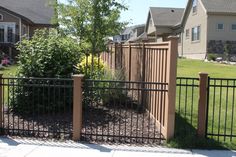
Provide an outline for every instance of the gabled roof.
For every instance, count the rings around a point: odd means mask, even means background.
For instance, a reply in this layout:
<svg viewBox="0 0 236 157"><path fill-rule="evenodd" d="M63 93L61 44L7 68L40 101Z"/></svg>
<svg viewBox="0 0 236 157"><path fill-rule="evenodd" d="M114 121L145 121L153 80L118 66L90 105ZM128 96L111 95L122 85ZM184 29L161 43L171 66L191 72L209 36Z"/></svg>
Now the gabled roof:
<svg viewBox="0 0 236 157"><path fill-rule="evenodd" d="M205 8L208 14L209 13L236 13L236 0L201 0L203 5Z"/></svg>
<svg viewBox="0 0 236 157"><path fill-rule="evenodd" d="M153 20L154 25L157 26L174 26L180 23L184 12L184 8L170 8L154 7L150 7L150 13Z"/></svg>
<svg viewBox="0 0 236 157"><path fill-rule="evenodd" d="M128 27L123 30L121 34L130 34L132 30L142 27L143 27L143 30L145 28L145 24L139 24L141 25L136 25Z"/></svg>
<svg viewBox="0 0 236 157"><path fill-rule="evenodd" d="M54 0L0 0L0 8L6 9L6 10L14 13L27 19L32 22L36 24L51 24L51 18L52 18L54 14L54 10L52 6L49 5L49 2L51 2Z"/></svg>

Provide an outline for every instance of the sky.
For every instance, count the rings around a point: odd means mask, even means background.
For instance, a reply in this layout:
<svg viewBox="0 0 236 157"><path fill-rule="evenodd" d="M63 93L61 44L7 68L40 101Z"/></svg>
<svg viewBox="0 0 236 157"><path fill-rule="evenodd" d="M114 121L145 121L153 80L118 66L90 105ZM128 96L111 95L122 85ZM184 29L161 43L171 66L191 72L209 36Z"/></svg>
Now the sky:
<svg viewBox="0 0 236 157"><path fill-rule="evenodd" d="M129 22L129 25L134 25L147 23L146 22L148 14L149 7L162 7L185 8L186 4L187 4L187 0L124 0L125 5L129 6L128 7L128 10L124 12L122 12L120 21L123 22ZM60 0L62 2L67 0Z"/></svg>
<svg viewBox="0 0 236 157"><path fill-rule="evenodd" d="M133 25L142 24L146 23L147 18L149 9L149 7L160 7L185 8L187 3L187 0L125 0L125 4L128 5L129 9L128 11L122 12L121 17L121 21L126 21L130 23L129 25Z"/></svg>

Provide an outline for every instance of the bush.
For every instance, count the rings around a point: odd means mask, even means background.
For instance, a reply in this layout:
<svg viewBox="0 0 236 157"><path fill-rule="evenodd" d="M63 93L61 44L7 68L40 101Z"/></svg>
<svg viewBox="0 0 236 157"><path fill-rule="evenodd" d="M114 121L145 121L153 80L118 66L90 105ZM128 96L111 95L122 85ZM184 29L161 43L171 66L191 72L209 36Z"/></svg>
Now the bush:
<svg viewBox="0 0 236 157"><path fill-rule="evenodd" d="M85 104L89 104L93 102L101 102L105 105L111 103L112 101L115 102L120 102L120 100L125 101L127 93L123 90L120 88L124 88L124 83L118 82L109 82L112 81L120 81L124 80L123 70L113 70L109 69L107 65L103 61L96 57L94 57L92 66L92 55L83 58L82 62L77 65L78 73L83 74L85 75L85 79L97 80L101 80L102 81L97 81L92 83L88 81L86 85L85 83L84 102ZM91 87L92 85L92 88L88 88L86 87Z"/></svg>
<svg viewBox="0 0 236 157"><path fill-rule="evenodd" d="M42 114L63 113L69 111L71 111L72 105L72 98L73 92L72 87L73 81L68 80L54 79L29 79L31 78L26 79L22 78L23 79L18 79L16 83L20 85L21 86L12 86L10 87L10 91L12 94L10 101L11 99L11 106L14 112L23 115L33 115ZM68 86L72 86L69 89Z"/></svg>
<svg viewBox="0 0 236 157"><path fill-rule="evenodd" d="M82 55L79 51L79 45L72 39L68 37L65 37L57 33L57 31L53 29L49 31L49 30L44 29L42 30L37 30L34 35L30 40L25 39L18 44L16 49L20 51L18 58L19 60L19 71L18 75L25 77L52 77L50 78L59 77L70 77L73 72L73 66L80 61Z"/></svg>
<svg viewBox="0 0 236 157"><path fill-rule="evenodd" d="M216 61L217 55L213 54L208 54L207 57L208 61Z"/></svg>
<svg viewBox="0 0 236 157"><path fill-rule="evenodd" d="M229 41L226 41L225 45L224 43L224 58L226 61L230 61L230 56L232 52L232 46L230 42Z"/></svg>
<svg viewBox="0 0 236 157"><path fill-rule="evenodd" d="M77 71L78 69L77 73L84 74L86 79L102 79L102 75L103 77L105 72L106 67L105 63L97 57L95 57L91 55L90 55L86 57L83 57L82 61L78 64L77 65ZM93 57L93 62L92 60Z"/></svg>
<svg viewBox="0 0 236 157"><path fill-rule="evenodd" d="M40 78L66 78L70 77L74 70L74 66L77 62L81 60L82 55L79 51L79 47L77 43L73 39L59 35L55 29L49 30L43 29L45 30L37 30L31 40L23 39L17 46L17 48L20 52L18 57L19 63L18 77L27 78L35 77ZM64 82L59 80L57 81L51 81L47 79L19 79L16 83L18 86L13 89L12 92L11 104L14 111L23 114L31 114L36 112L39 113L43 111L46 113L50 113L53 109L56 111L61 108L65 105L73 105L69 101L69 99L65 101L60 101L60 96L66 94L65 97L71 94L71 89L61 90L54 85L64 86ZM43 93L43 90L48 91ZM25 104L29 104L28 106Z"/></svg>

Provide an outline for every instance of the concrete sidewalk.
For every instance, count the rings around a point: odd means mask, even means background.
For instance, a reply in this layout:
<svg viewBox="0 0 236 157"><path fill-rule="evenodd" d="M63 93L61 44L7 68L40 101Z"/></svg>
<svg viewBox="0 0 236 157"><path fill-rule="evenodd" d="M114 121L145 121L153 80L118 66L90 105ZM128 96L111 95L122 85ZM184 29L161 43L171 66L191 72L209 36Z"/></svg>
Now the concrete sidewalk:
<svg viewBox="0 0 236 157"><path fill-rule="evenodd" d="M5 137L0 137L0 157L54 157L54 156L58 157L62 156L63 157L76 157L80 156L81 157L236 157L236 151L214 151L192 150L185 150L171 149L160 147L143 147L121 146L101 145L89 144L85 144L77 143L72 141L62 142L44 141L24 139L13 139Z"/></svg>

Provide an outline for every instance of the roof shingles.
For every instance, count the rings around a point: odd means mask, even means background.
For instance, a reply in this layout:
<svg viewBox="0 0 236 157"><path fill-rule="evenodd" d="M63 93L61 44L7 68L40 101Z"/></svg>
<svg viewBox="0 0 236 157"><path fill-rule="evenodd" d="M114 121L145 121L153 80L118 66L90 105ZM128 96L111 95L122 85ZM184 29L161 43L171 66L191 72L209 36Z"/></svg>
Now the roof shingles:
<svg viewBox="0 0 236 157"><path fill-rule="evenodd" d="M22 16L26 18L36 24L51 24L51 18L53 17L54 11L53 7L49 5L49 1L52 1L50 0L0 0L0 7L2 7L6 9Z"/></svg>
<svg viewBox="0 0 236 157"><path fill-rule="evenodd" d="M155 26L174 26L180 23L182 17L184 12L184 9L182 8L165 8L155 7L151 7L150 10L151 15Z"/></svg>
<svg viewBox="0 0 236 157"><path fill-rule="evenodd" d="M236 0L201 0L204 6L208 13L236 13Z"/></svg>

